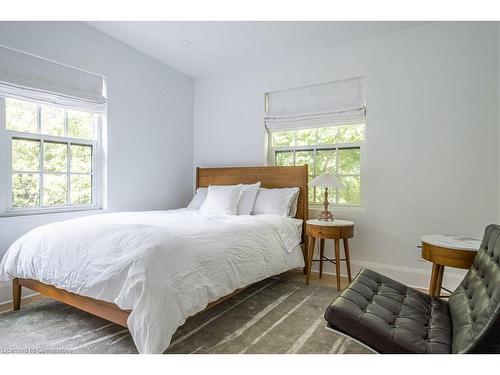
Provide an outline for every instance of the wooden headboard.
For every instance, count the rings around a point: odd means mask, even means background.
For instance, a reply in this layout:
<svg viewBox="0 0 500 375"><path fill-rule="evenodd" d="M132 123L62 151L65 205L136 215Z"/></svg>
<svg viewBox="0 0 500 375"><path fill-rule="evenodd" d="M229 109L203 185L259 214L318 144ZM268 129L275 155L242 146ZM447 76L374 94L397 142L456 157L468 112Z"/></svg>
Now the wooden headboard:
<svg viewBox="0 0 500 375"><path fill-rule="evenodd" d="M197 168L196 173L196 188L201 187L207 187L211 184L216 185L252 184L260 181L263 188L275 188L300 187L296 217L304 221L302 235L304 241L305 235L305 223L308 218L308 172L307 165L303 166L274 166L252 167L232 167L210 168Z"/></svg>

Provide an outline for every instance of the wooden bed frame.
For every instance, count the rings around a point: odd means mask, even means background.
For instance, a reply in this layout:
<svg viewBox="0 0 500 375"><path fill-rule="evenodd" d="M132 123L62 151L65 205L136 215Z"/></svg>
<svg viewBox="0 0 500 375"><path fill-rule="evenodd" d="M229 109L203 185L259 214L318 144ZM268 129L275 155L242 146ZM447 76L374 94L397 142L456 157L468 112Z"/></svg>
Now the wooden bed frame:
<svg viewBox="0 0 500 375"><path fill-rule="evenodd" d="M247 184L261 182L261 187L270 188L300 187L296 218L303 219L302 242L305 243L305 223L308 218L308 175L307 166L297 166L236 167L214 168L196 168L196 188L212 185L230 185L242 183ZM126 327L130 310L122 310L115 304L79 295L30 279L15 278L12 283L13 305L13 310L19 310L21 306L21 289L24 287L69 305L117 324ZM242 288L228 295L208 304L205 311L247 288Z"/></svg>

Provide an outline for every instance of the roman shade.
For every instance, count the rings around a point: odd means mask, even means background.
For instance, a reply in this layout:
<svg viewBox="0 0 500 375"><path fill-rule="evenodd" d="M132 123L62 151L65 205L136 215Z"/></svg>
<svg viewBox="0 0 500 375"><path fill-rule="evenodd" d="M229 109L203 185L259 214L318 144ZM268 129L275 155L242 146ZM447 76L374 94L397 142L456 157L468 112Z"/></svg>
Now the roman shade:
<svg viewBox="0 0 500 375"><path fill-rule="evenodd" d="M350 79L267 93L266 98L266 106L265 125L269 132L319 127L324 126L336 126L361 123L365 121L365 98L364 77Z"/></svg>
<svg viewBox="0 0 500 375"><path fill-rule="evenodd" d="M61 106L66 108L84 110L100 113L104 112L106 105L106 99L104 93L104 78L100 76L12 49L0 45L0 96L4 96L24 100L30 100L45 104Z"/></svg>

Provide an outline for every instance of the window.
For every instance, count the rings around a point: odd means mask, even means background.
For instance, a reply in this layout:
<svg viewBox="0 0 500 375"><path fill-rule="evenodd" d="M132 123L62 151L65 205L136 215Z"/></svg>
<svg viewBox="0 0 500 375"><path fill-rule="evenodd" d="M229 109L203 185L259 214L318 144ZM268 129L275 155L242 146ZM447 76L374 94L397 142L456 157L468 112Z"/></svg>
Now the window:
<svg viewBox="0 0 500 375"><path fill-rule="evenodd" d="M365 139L366 112L365 77L352 78L265 93L265 112L264 123L269 135L270 163L277 165L308 165L309 181L325 172L334 173L343 184L345 188L329 192L329 197L332 204L347 206L360 206L364 205L363 194L364 187L363 174L363 150ZM324 195L324 188L314 187L309 188L309 200L312 205L322 203Z"/></svg>
<svg viewBox="0 0 500 375"><path fill-rule="evenodd" d="M76 210L100 208L99 189L100 154L99 149L101 116L95 113L6 97L0 99L0 134L7 153L1 165L4 194L4 213L16 214Z"/></svg>
<svg viewBox="0 0 500 375"><path fill-rule="evenodd" d="M107 105L105 77L24 52L0 46L0 215L18 215L80 210L101 208L105 191L105 165L103 136L106 132L103 126Z"/></svg>
<svg viewBox="0 0 500 375"><path fill-rule="evenodd" d="M327 172L336 174L345 187L344 189L331 191L329 195L332 204L350 206L361 206L363 201L362 192L362 149L364 142L364 124L302 129L271 133L271 153L272 163L279 166L308 165L309 181L322 173ZM323 200L324 188L309 187L309 200L311 204L321 204Z"/></svg>

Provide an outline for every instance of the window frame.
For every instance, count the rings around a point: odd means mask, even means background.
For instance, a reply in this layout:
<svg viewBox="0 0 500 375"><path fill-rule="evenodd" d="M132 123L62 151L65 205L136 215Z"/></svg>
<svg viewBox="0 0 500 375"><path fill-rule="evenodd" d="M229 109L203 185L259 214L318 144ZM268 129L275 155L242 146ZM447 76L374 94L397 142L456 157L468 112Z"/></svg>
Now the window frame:
<svg viewBox="0 0 500 375"><path fill-rule="evenodd" d="M66 135L62 136L49 135L40 133L41 128L40 103L27 100L21 100L37 104L37 133L24 132L6 129L6 101L4 97L0 97L0 146L3 151L0 162L0 176L2 180L0 187L0 216L16 216L71 212L98 210L102 209L102 174L103 170L102 141L103 114L95 114L94 133L94 139L75 138L67 136L68 122L68 117L65 113L65 131ZM12 176L14 172L12 168L12 143L13 139L22 139L40 141L39 170L33 173L39 175L39 193L40 207L13 207L12 196ZM55 206L43 206L43 174L59 174L68 176L67 181L68 188L67 192L68 204ZM67 172L52 172L43 170L43 162L44 142L55 142L67 145ZM92 179L92 203L87 205L71 205L70 200L70 175L90 175ZM71 173L70 169L71 157L70 145L80 145L92 147L92 168L90 173Z"/></svg>
<svg viewBox="0 0 500 375"><path fill-rule="evenodd" d="M336 150L336 168L335 175L343 177L346 176L355 176L360 178L360 204L347 204L337 203L338 199L338 190L335 188L335 202L330 202L330 206L340 209L344 208L351 209L363 209L365 206L365 180L365 154L366 132L366 126L364 129L364 141L359 142L324 144L320 144L285 146L273 146L273 133L275 132L268 131L268 140L267 138L269 153L268 160L271 165L276 165L276 154L280 152L293 152L294 164L295 166L295 151L312 151L314 164L316 167L316 154L318 150ZM360 149L360 174L338 174L338 149L354 149L352 148ZM323 203L313 202L309 201L309 207L313 209L319 209L323 207ZM319 129L329 127L327 126L318 126L313 129ZM308 128L298 128L290 131L304 130ZM315 171L308 171L308 173L317 176ZM363 123L358 124L351 124L354 125L366 125ZM295 143L297 142L297 138L295 136Z"/></svg>

